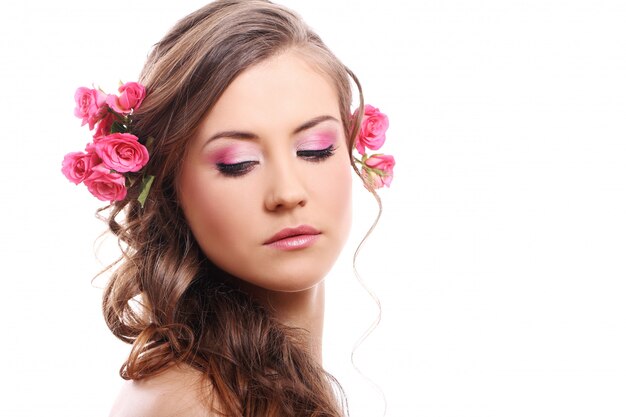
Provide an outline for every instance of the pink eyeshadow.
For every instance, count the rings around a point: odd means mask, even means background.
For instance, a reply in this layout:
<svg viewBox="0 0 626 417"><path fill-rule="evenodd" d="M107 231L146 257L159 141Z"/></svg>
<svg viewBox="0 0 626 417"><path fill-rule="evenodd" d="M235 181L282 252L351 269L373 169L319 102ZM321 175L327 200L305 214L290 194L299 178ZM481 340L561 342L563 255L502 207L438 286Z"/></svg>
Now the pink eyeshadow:
<svg viewBox="0 0 626 417"><path fill-rule="evenodd" d="M298 145L298 149L300 149L304 146L308 150L320 150L325 149L329 147L335 143L336 138L334 134L323 133L319 134L313 135L302 140Z"/></svg>
<svg viewBox="0 0 626 417"><path fill-rule="evenodd" d="M224 147L216 150L210 153L209 159L210 163L217 164L234 164L245 161L256 160L259 158L258 154L249 149L239 146L232 146L228 147Z"/></svg>

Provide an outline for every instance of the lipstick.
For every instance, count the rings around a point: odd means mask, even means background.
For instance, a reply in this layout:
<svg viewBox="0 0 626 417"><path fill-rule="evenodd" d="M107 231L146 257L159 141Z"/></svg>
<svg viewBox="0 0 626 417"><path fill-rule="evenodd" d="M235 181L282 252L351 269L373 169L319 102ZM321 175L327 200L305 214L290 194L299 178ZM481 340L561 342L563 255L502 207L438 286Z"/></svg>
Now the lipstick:
<svg viewBox="0 0 626 417"><path fill-rule="evenodd" d="M306 248L314 244L321 233L316 229L307 225L303 225L295 228L286 228L280 231L264 242L264 245L283 250L294 250Z"/></svg>

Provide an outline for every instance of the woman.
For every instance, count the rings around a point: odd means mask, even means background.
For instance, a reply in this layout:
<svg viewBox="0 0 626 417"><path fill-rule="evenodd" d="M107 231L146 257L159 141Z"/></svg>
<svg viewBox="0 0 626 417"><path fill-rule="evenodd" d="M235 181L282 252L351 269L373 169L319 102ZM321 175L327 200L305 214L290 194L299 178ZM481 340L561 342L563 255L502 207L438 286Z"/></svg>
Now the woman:
<svg viewBox="0 0 626 417"><path fill-rule="evenodd" d="M365 148L378 149L384 140L387 118L362 102L352 115L350 75L361 90L357 79L292 11L266 1L222 0L210 4L181 20L153 50L138 81L120 87L120 97L89 90L96 111L81 110L79 93L77 114L97 132L86 153L65 159L64 172L70 177L78 171L94 196L112 201L107 223L125 247L104 294L103 307L107 324L116 336L134 346L120 374L128 380L111 412L111 416L293 416L339 416L345 413L340 386L323 369L321 348L324 307L324 279L340 252L349 232L351 215L351 172L354 168L370 191L391 181L392 156L352 157L353 147L365 155ZM118 162L128 156L132 166ZM126 149L110 157L109 150Z"/></svg>

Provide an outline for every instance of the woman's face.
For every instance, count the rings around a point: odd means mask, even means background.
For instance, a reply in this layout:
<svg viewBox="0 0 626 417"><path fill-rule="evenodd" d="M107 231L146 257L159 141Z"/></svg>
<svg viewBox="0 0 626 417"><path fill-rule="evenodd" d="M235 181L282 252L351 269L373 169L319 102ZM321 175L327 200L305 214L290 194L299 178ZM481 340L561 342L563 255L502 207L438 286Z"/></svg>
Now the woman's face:
<svg viewBox="0 0 626 417"><path fill-rule="evenodd" d="M197 136L193 138L183 164L179 185L179 196L185 216L197 241L207 257L223 270L247 282L268 290L292 292L310 288L322 280L338 256L348 236L351 220L351 166L339 109L337 93L332 83L291 50L260 63L241 73L224 92L214 107L202 120ZM275 241L278 232L303 226L302 230L287 230L286 234L293 236Z"/></svg>

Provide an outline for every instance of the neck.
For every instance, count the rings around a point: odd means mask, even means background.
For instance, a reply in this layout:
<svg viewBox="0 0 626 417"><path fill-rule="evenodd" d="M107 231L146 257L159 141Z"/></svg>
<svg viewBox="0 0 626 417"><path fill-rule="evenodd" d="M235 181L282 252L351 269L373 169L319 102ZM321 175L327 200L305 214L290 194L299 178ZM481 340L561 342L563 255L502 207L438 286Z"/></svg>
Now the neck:
<svg viewBox="0 0 626 417"><path fill-rule="evenodd" d="M251 294L270 309L277 319L284 325L305 330L308 337L306 341L313 357L322 366L322 341L324 317L324 308L325 292L324 283L323 281L306 290L295 292L279 292L262 289L258 287L248 289Z"/></svg>

